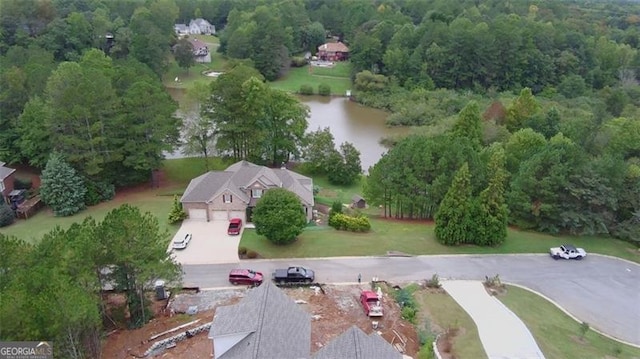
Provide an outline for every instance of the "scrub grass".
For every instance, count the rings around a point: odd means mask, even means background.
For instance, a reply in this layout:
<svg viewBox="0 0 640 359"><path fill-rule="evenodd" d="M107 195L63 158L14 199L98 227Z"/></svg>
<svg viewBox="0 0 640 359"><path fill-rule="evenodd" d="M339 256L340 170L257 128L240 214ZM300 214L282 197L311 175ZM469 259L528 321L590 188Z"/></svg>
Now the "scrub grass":
<svg viewBox="0 0 640 359"><path fill-rule="evenodd" d="M546 358L551 359L613 358L624 359L640 358L640 349L619 343L590 330L583 337L580 329L581 323L576 322L550 302L531 292L515 286L507 286L507 293L496 296L503 303L523 321L531 332Z"/></svg>
<svg viewBox="0 0 640 359"><path fill-rule="evenodd" d="M479 337L478 331L475 323L462 307L450 296L446 292L422 289L414 292L414 297L419 307L418 316L418 331L426 331L437 332L446 338L445 334L447 330L451 330L457 334L447 339L448 343L441 346L441 349L448 349L449 353L460 359L476 359L487 358ZM423 347L419 354L419 358L428 358L427 353L432 346L432 342L428 342Z"/></svg>

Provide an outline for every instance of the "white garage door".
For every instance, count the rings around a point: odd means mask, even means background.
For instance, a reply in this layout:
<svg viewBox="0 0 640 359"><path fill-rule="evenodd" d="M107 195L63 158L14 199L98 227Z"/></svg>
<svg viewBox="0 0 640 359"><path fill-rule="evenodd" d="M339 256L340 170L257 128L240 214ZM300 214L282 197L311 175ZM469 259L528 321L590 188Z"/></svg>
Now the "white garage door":
<svg viewBox="0 0 640 359"><path fill-rule="evenodd" d="M189 209L188 214L190 219L197 220L205 220L207 219L206 214L206 209Z"/></svg>
<svg viewBox="0 0 640 359"><path fill-rule="evenodd" d="M233 218L239 218L243 220L243 222L245 221L246 211L231 211L230 214L230 219Z"/></svg>
<svg viewBox="0 0 640 359"><path fill-rule="evenodd" d="M212 217L211 215L212 220L217 221L221 221L221 220L225 221L228 220L228 215L226 211L212 211L211 213Z"/></svg>

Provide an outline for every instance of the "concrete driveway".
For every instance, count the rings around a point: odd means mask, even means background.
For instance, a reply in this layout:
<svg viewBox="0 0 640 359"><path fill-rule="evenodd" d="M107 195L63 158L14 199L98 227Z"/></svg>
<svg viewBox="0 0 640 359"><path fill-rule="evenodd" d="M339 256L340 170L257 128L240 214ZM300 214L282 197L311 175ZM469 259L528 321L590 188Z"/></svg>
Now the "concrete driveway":
<svg viewBox="0 0 640 359"><path fill-rule="evenodd" d="M208 222L200 220L193 220L185 219L169 246L169 250L173 252L173 255L177 262L183 265L210 264L239 263L238 251L238 247L241 235L235 236L229 236L227 232L229 221L214 221ZM188 233L192 233L192 239L187 248L179 250L171 247L174 239L178 238L182 238Z"/></svg>
<svg viewBox="0 0 640 359"><path fill-rule="evenodd" d="M532 335L524 323L500 301L488 294L481 281L463 281L443 281L442 286L457 303L469 314L476 324L482 344L489 359L541 359L545 358Z"/></svg>

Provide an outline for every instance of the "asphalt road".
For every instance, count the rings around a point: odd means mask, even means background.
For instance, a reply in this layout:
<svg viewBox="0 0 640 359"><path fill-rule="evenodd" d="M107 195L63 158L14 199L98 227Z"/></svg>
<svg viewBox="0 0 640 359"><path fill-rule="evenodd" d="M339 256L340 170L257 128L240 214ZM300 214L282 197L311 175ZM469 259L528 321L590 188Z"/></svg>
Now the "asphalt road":
<svg viewBox="0 0 640 359"><path fill-rule="evenodd" d="M485 276L499 275L503 281L525 286L539 292L553 300L578 319L601 331L624 341L640 346L640 265L604 256L590 255L582 261L566 260L553 261L548 255L482 255L395 257L363 257L308 259L262 260L247 260L238 264L184 265L184 286L198 286L202 288L228 287L228 273L231 268L245 267L263 272L269 279L273 270L291 265L300 265L315 270L317 282L326 283L356 282L359 272L365 282L376 276L389 282L405 282L430 278L435 272L442 279L484 280Z"/></svg>

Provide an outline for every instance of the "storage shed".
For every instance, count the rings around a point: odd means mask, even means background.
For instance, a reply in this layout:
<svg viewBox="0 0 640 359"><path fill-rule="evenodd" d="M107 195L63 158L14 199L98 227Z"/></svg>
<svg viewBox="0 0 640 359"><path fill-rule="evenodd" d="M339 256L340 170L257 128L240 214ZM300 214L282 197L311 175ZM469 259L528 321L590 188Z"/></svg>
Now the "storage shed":
<svg viewBox="0 0 640 359"><path fill-rule="evenodd" d="M351 207L354 208L365 208L366 206L366 202L364 198L358 195L354 195L352 198L352 202Z"/></svg>

